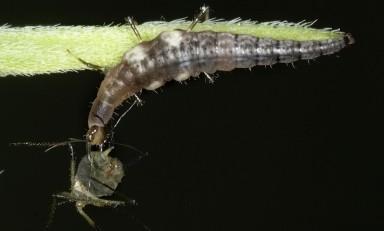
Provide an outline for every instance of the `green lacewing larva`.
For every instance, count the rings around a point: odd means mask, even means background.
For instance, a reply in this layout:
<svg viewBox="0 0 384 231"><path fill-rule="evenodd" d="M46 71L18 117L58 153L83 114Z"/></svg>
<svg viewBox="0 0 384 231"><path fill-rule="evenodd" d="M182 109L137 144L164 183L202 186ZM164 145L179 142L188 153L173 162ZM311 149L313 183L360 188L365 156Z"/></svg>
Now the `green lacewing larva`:
<svg viewBox="0 0 384 231"><path fill-rule="evenodd" d="M331 35L316 39L307 40L294 37L282 39L222 31L192 31L193 26L198 22L194 20L190 29L176 29L162 32L152 40L143 41L125 53L120 63L110 69L102 82L89 114L88 119L88 131L86 137L88 142L93 145L101 145L105 139L105 127L111 119L116 108L123 102L143 90L155 90L171 80L184 81L192 76L197 78L202 72L206 75L219 71L230 71L236 68L250 68L257 65L272 65L276 63L291 63L298 60L309 60L324 55L328 55L338 52L343 48L354 43L354 39L350 34L338 31L330 31L326 29L313 29L309 23L296 24L281 22L271 22L264 25L276 28L281 27L285 29L290 26L301 26L304 32L322 32L326 31ZM202 12L208 8L202 7ZM133 30L136 34L138 30Z"/></svg>

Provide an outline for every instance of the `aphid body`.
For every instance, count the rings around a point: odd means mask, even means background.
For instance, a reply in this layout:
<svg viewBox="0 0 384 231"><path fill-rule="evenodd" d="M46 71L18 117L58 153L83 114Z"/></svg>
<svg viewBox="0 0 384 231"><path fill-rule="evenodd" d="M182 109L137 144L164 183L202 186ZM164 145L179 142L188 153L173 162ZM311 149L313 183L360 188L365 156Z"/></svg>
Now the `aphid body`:
<svg viewBox="0 0 384 231"><path fill-rule="evenodd" d="M71 188L69 192L63 192L53 195L54 198L65 199L74 202L77 210L81 216L83 216L92 227L97 228L95 222L84 212L83 208L87 205L91 205L101 207L115 207L125 205L129 203L131 204L135 204L135 200L121 201L101 199L101 197L112 195L124 176L123 164L116 158L109 156L110 153L113 148L109 148L104 151L93 151L83 157L75 170L75 165L73 149L70 143L68 143L71 153L72 158L71 163ZM52 217L56 204L56 200L53 203Z"/></svg>
<svg viewBox="0 0 384 231"><path fill-rule="evenodd" d="M280 39L224 32L204 31L193 31L177 29L175 30L162 32L155 39L142 42L125 53L120 63L108 71L100 87L91 109L88 119L89 130L87 134L88 141L92 144L101 144L104 138L104 127L110 120L115 109L124 101L144 89L149 90L155 90L171 80L182 81L187 80L190 76L197 77L201 73L213 73L217 71L229 71L235 68L248 68L258 65L271 65L277 63L291 63L295 61L313 59L322 55L327 55L337 52L346 46L353 43L351 35L340 32L334 32L335 36L324 39L308 40Z"/></svg>
<svg viewBox="0 0 384 231"><path fill-rule="evenodd" d="M119 159L111 157L110 158L109 154L113 148L109 148L102 152L98 152L94 151L87 155L82 158L78 166L74 179L73 192L80 196L82 195L88 197L99 197L108 196L112 195L114 191L118 185L121 181L124 175L123 165Z"/></svg>

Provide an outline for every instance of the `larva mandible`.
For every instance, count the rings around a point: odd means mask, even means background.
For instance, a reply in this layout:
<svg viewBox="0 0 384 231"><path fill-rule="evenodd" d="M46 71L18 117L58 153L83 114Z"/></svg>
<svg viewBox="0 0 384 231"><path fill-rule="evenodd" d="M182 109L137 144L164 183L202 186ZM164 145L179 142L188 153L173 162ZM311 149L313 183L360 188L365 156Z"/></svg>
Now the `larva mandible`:
<svg viewBox="0 0 384 231"><path fill-rule="evenodd" d="M96 98L93 102L88 118L88 125L89 129L86 136L88 142L93 145L101 145L105 138L105 125L109 123L114 111L121 103L144 89L149 90L155 90L171 80L182 81L187 80L190 76L197 77L201 73L213 73L217 71L230 71L236 68L248 68L258 65L271 65L277 63L291 63L298 60L306 60L313 59L322 55L328 55L339 51L346 46L354 43L353 37L349 34L336 31L333 37L315 40L295 40L295 38L281 40L276 38L260 37L242 34L224 32L204 31L196 31L177 29L170 31L164 31L152 40L142 42L125 53L120 63L109 70L101 84Z"/></svg>

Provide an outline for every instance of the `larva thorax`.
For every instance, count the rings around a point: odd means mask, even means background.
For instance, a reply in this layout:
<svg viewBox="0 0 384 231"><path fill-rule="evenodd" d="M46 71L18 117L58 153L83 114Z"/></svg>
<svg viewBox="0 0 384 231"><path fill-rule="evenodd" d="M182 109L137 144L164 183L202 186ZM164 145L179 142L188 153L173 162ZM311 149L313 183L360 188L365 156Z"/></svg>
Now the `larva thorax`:
<svg viewBox="0 0 384 231"><path fill-rule="evenodd" d="M219 71L229 71L235 68L248 68L258 65L271 65L277 63L290 63L302 59L312 59L322 55L335 53L347 45L353 43L352 36L343 33L337 38L322 40L299 41L291 40L280 40L268 38L264 38L247 35L208 31L194 32L182 30L175 30L160 33L154 40L142 42L124 54L121 63L111 69L107 74L101 85L89 115L88 122L89 127L88 140L93 144L100 144L104 138L104 127L110 120L116 107L120 105L123 101L139 92L143 89L154 90L160 87L166 82L172 80L183 81L192 76L198 76L201 72L212 73Z"/></svg>

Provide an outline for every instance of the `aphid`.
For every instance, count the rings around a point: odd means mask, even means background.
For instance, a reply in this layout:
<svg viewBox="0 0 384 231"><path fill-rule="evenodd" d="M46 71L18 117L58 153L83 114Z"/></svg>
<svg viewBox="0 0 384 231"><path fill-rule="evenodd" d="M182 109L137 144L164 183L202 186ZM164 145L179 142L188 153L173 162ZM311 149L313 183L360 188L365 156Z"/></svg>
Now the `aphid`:
<svg viewBox="0 0 384 231"><path fill-rule="evenodd" d="M124 198L124 201L102 199L101 197L111 196L115 191L124 176L124 169L121 161L109 155L113 149L113 146L103 151L91 151L84 155L76 168L73 148L72 143L83 142L83 140L71 139L68 141L57 143L46 143L24 142L10 143L16 146L22 145L33 146L51 146L45 151L47 152L55 147L68 145L71 157L70 166L70 190L67 192L63 192L52 195L53 199L51 212L47 227L51 224L55 209L57 204L56 199L63 199L75 203L76 208L79 213L93 228L98 229L94 221L87 215L83 209L86 205L91 205L99 207L113 207L129 205L136 205L136 200ZM128 145L122 145L139 152L139 160L146 154Z"/></svg>
<svg viewBox="0 0 384 231"><path fill-rule="evenodd" d="M332 54L339 51L347 45L354 43L352 35L337 31L337 37L320 40L283 40L224 32L202 31L196 32L192 31L197 22L208 12L208 7L203 7L199 16L195 19L187 30L178 29L161 33L151 41L143 41L125 53L120 63L108 71L98 91L97 96L92 105L88 118L88 125L89 129L86 136L89 143L95 145L102 145L105 134L105 125L109 123L114 111L122 102L131 97L136 97L138 93L144 89L149 90L155 90L171 80L182 81L186 80L191 76L196 77L203 73L207 76L217 71L230 71L236 68L250 68L256 65L272 65L276 63L291 63L298 60L306 60L313 59L319 56Z"/></svg>
<svg viewBox="0 0 384 231"><path fill-rule="evenodd" d="M87 215L83 209L85 206L90 205L98 207L113 207L131 205L137 205L136 201L128 198L120 193L118 194L125 200L109 200L101 198L113 195L116 189L124 176L124 166L120 160L109 155L114 148L110 147L104 150L91 151L88 148L87 154L82 157L76 169L76 165L72 143L84 143L84 140L71 138L67 141L54 143L48 142L21 142L11 143L11 145L18 146L22 145L33 146L50 146L45 152L60 146L68 146L71 158L70 165L70 191L51 195L53 198L51 212L46 228L48 228L52 222L57 203L57 199L63 199L70 202L74 202L76 208L79 213L87 222L91 226L97 230L99 230L92 218ZM134 164L149 154L130 145L110 142L133 150L138 154L127 166ZM150 229L136 217L131 217L142 226L145 230L150 231ZM120 120L134 105L135 103L116 121L114 128ZM112 141L113 132L111 132L109 137ZM4 171L3 169L0 174ZM62 204L63 202L58 203Z"/></svg>
<svg viewBox="0 0 384 231"><path fill-rule="evenodd" d="M84 212L83 208L87 205L91 205L99 207L114 207L127 205L129 204L134 205L136 204L135 200L130 200L122 201L101 199L101 197L109 196L113 194L118 185L121 181L124 175L123 164L116 158L111 157L109 155L113 148L109 148L102 152L98 151L91 152L83 157L79 163L76 170L75 164L73 147L70 142L67 142L70 151L71 157L70 171L71 185L69 192L63 192L53 195L54 200L53 205L53 212L56 205L56 201L55 198L68 200L75 203L76 208L80 215L93 227L97 229L95 222Z"/></svg>

